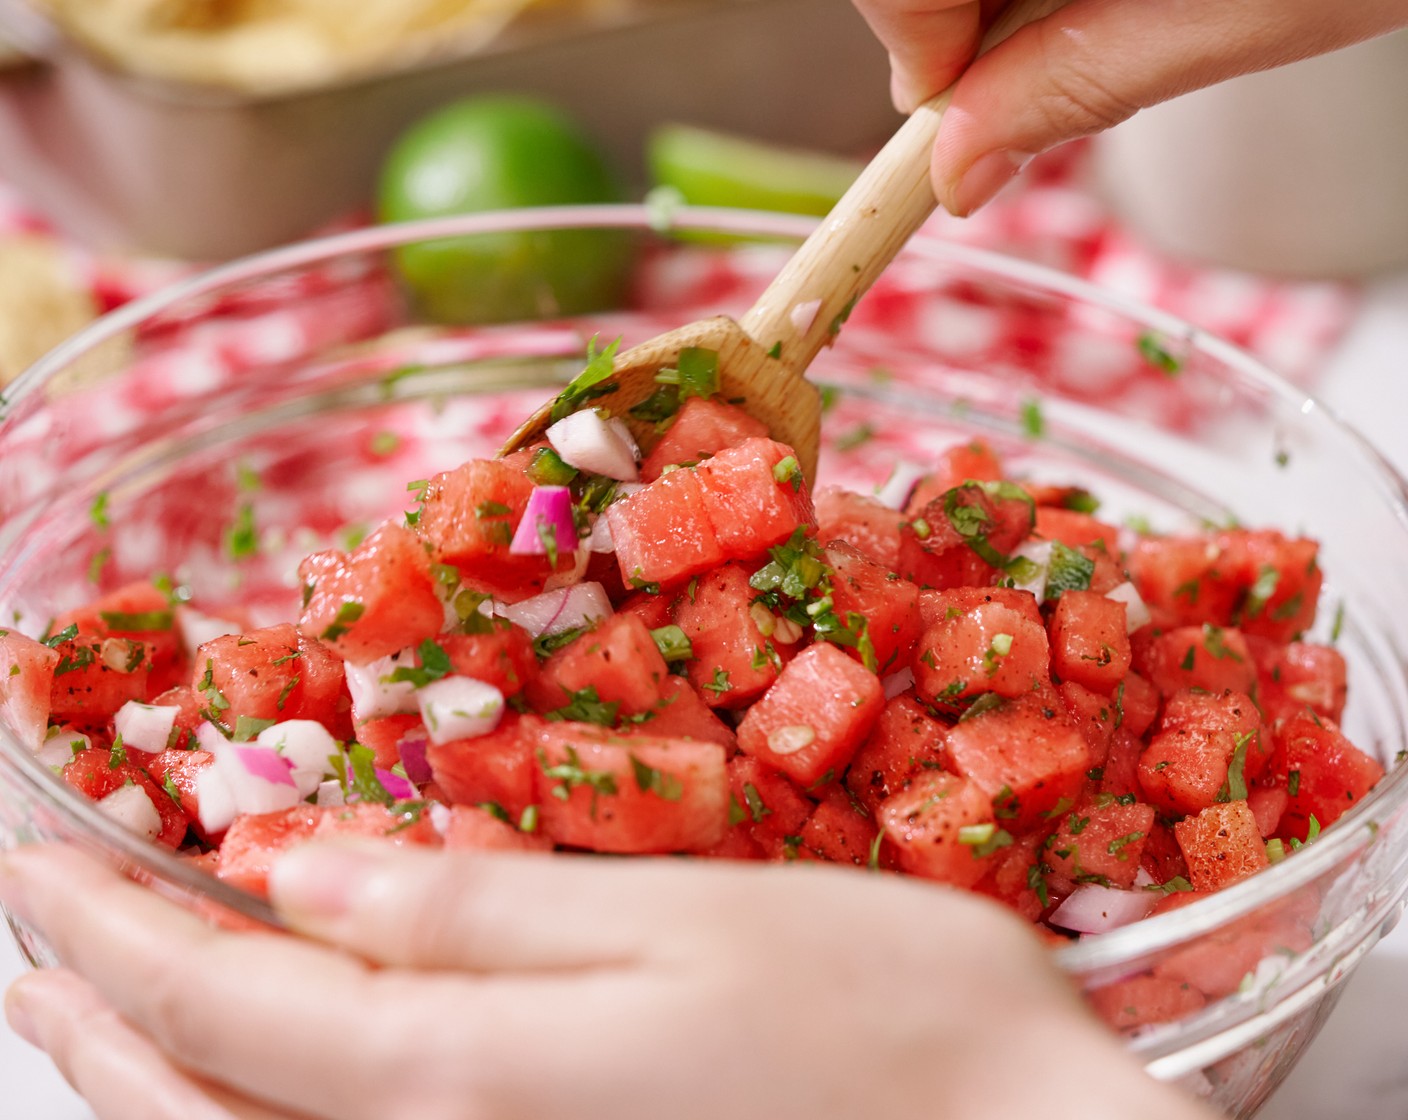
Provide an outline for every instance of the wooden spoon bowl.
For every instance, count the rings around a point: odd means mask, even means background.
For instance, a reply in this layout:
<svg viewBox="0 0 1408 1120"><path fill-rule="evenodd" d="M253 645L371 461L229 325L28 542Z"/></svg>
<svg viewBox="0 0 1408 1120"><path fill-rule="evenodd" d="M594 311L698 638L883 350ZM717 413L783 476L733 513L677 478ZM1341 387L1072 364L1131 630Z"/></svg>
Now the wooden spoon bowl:
<svg viewBox="0 0 1408 1120"><path fill-rule="evenodd" d="M718 353L720 394L766 424L774 438L792 447L807 478L815 478L820 438L820 394L804 375L815 355L835 338L853 307L937 205L930 182L930 154L952 92L952 86L914 110L739 322L723 316L693 322L615 355L610 378L595 387L589 404L626 418L644 447L654 437L653 425L628 418L628 411L658 390L660 370L676 367L683 351L694 346ZM984 37L980 53L1062 5L1062 0L1028 0L1009 6ZM538 442L570 397L553 400L533 414L507 441L504 454Z"/></svg>

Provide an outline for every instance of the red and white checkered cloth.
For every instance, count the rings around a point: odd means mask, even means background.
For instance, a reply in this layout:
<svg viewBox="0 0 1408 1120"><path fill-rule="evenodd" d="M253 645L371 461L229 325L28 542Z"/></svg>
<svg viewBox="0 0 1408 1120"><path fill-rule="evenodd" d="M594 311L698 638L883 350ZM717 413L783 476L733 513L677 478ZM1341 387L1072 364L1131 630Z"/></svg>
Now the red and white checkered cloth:
<svg viewBox="0 0 1408 1120"><path fill-rule="evenodd" d="M1036 161L1019 184L971 219L961 220L937 213L916 238L942 238L1022 257L1080 277L1177 316L1246 349L1291 380L1310 388L1316 369L1353 314L1358 294L1346 284L1279 280L1179 263L1149 252L1115 221L1083 183L1087 149L1077 143ZM327 276L303 276L296 291L267 284L240 299L214 304L143 338L149 377L129 406L150 407L258 363L291 361L337 342L366 337L383 327L392 311L388 278L371 268L358 276L330 269ZM1043 347L1043 370L1061 392L1105 400L1124 397L1176 424L1192 419L1200 406L1129 348L1096 356L1072 346L1068 353L1044 322L1039 338L1019 309L969 314L955 322L951 297L936 290L922 268L906 270L902 261L884 274L847 323L847 345L870 344L877 364L893 365L897 355L920 354L939 331L950 344L956 331L970 340L974 364L1002 368L1004 353ZM777 268L778 253L696 249L651 266L644 288L661 329L708 314L742 312ZM191 271L190 263L96 255L74 248L71 257L102 310L109 310ZM0 183L0 233L47 229L17 194Z"/></svg>

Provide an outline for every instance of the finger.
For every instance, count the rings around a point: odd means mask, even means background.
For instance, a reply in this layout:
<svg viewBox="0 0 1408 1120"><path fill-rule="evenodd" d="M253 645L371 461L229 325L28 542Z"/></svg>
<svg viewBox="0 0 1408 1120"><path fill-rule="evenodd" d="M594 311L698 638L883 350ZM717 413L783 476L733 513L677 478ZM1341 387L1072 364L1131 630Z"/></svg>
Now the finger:
<svg viewBox="0 0 1408 1120"><path fill-rule="evenodd" d="M533 971L623 967L682 948L693 931L711 927L704 906L713 911L749 890L755 869L733 867L726 875L715 865L667 859L611 860L585 856L448 853L382 845L333 843L303 844L277 861L270 876L270 898L293 930L339 945L382 964L492 972Z"/></svg>
<svg viewBox="0 0 1408 1120"><path fill-rule="evenodd" d="M939 132L933 159L934 188L941 204L955 214L967 214L988 200L1032 154L1112 126L1140 109L1228 78L1332 50L1408 23L1408 7L1399 0L1361 0L1354 4L1327 4L1320 0L1167 0L1153 5L1142 0L1075 0L1057 12L1020 30L1006 42L976 60L959 81Z"/></svg>
<svg viewBox="0 0 1408 1120"><path fill-rule="evenodd" d="M857 0L857 6L877 37L889 52L892 73L891 92L896 108L906 113L951 84L958 76L977 50L981 28L981 5L975 0L950 0L946 3L929 0Z"/></svg>
<svg viewBox="0 0 1408 1120"><path fill-rule="evenodd" d="M99 1120L295 1120L295 1114L270 1108L199 1080L174 1066L159 1049L122 1019L91 984L70 971L51 970L27 974L13 984L4 1001L7 1019L21 1036L48 1054L69 1084L89 1102Z"/></svg>
<svg viewBox="0 0 1408 1120"><path fill-rule="evenodd" d="M271 1105L342 1120L412 1115L401 1110L408 1057L428 1062L428 1075L466 1077L479 1072L458 1067L449 1042L427 1031L427 1024L461 1019L454 1045L469 1053L489 1052L504 1002L522 993L478 990L465 976L441 975L428 984L412 974L376 971L348 955L286 935L223 932L70 848L33 847L10 853L0 863L0 900L42 935L61 962L93 984L114 1009L181 1066Z"/></svg>

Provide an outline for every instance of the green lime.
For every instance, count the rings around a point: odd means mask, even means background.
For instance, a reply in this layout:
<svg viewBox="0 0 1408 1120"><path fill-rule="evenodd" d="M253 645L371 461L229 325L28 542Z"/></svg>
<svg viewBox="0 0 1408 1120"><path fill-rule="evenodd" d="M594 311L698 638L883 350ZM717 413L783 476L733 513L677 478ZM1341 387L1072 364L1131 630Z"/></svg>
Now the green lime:
<svg viewBox="0 0 1408 1120"><path fill-rule="evenodd" d="M476 96L450 103L411 126L395 142L382 165L377 194L378 220L387 222L526 207L621 201L624 192L615 172L584 130L564 112L547 103L519 95ZM627 282L632 246L629 234L612 230L549 230L465 236L411 245L397 251L395 263L426 314L443 322L490 322L574 314L608 307L618 301Z"/></svg>
<svg viewBox="0 0 1408 1120"><path fill-rule="evenodd" d="M646 156L651 175L658 185L675 188L690 205L729 207L819 215L827 214L862 169L862 163L826 153L771 145L756 140L680 124L668 124L655 129L648 138Z"/></svg>

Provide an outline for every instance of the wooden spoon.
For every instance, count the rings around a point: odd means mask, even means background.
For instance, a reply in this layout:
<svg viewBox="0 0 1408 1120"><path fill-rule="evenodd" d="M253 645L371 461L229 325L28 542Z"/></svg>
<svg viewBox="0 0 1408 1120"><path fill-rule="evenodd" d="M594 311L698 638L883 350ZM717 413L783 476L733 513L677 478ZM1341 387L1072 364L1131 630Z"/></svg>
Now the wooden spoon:
<svg viewBox="0 0 1408 1120"><path fill-rule="evenodd" d="M627 419L637 439L648 445L654 425L628 417L628 410L655 392L659 370L677 367L681 351L693 347L717 351L721 397L740 401L747 412L767 425L774 438L792 447L807 478L814 478L819 449L821 403L819 391L803 376L815 355L833 340L851 309L937 205L930 182L930 152L952 93L952 86L914 110L739 322L723 315L690 323L615 355L611 377L594 388L612 388L589 401ZM1008 7L984 37L979 53L987 51L1025 25L1062 6L1063 0L1027 0ZM552 401L535 413L506 441L505 454L539 441L552 420Z"/></svg>

